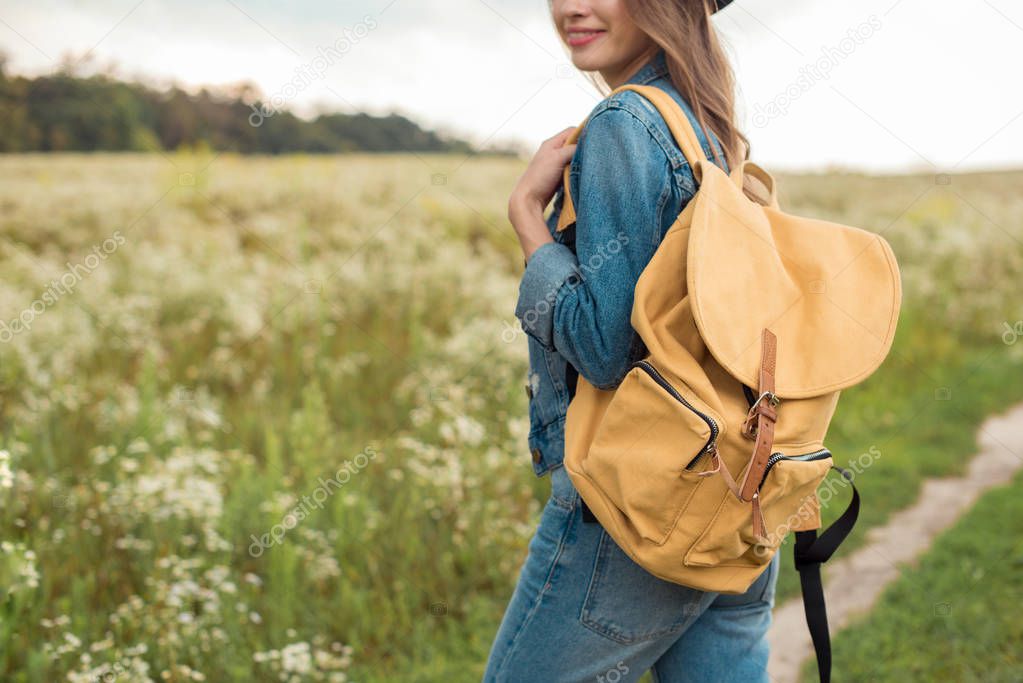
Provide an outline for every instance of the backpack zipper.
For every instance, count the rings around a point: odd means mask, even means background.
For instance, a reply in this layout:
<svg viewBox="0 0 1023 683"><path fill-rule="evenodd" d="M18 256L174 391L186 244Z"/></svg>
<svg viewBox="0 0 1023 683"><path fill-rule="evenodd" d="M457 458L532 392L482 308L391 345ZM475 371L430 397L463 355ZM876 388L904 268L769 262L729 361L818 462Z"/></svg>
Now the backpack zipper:
<svg viewBox="0 0 1023 683"><path fill-rule="evenodd" d="M644 360L633 362L632 367L639 367L649 374L651 378L676 399L704 420L710 428L711 434L708 440L699 453L686 465L685 469L689 470L693 468L704 454L713 451L716 446L715 442L719 432L718 425L712 417L699 410L687 400L648 362Z"/></svg>
<svg viewBox="0 0 1023 683"><path fill-rule="evenodd" d="M779 452L775 452L770 456L764 471L759 488L763 485L769 471L773 465L782 460L809 461L813 461L831 457L832 453L826 447L809 453L794 456L787 456Z"/></svg>

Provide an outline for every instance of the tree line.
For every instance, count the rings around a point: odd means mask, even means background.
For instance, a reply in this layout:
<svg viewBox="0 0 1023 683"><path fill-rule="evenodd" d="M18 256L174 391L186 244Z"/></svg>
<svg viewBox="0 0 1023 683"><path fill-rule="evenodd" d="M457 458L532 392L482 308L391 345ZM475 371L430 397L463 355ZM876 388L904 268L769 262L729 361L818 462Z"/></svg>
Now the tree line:
<svg viewBox="0 0 1023 683"><path fill-rule="evenodd" d="M470 143L425 130L409 119L396 114L381 116L336 113L322 114L312 120L304 120L285 110L273 110L259 100L252 87L244 84L228 94L203 90L193 95L175 86L161 92L138 83L121 81L104 74L83 77L65 69L34 78L6 74L4 59L0 54L0 152L119 151L155 151L197 146L246 154L369 152L471 152L475 151Z"/></svg>

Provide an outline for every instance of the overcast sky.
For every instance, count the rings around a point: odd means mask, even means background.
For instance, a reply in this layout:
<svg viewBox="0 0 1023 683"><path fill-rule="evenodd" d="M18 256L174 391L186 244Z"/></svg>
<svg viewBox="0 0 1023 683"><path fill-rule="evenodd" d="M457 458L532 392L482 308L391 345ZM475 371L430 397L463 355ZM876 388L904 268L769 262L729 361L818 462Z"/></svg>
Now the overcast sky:
<svg viewBox="0 0 1023 683"><path fill-rule="evenodd" d="M175 80L182 85L225 84L248 79L285 106L305 115L318 108L340 111L401 112L425 126L450 131L478 142L521 143L531 148L568 125L577 125L601 96L571 64L550 23L547 0L362 0L283 2L236 0L35 0L27 2L0 1L0 48L8 54L10 71L32 74L50 71L68 50L79 56L91 51L99 64L115 63L121 76L162 84ZM875 171L950 171L1023 166L1023 4L1017 0L736 0L714 18L737 72L740 123L753 144L752 157L769 169L795 170L837 165Z"/></svg>

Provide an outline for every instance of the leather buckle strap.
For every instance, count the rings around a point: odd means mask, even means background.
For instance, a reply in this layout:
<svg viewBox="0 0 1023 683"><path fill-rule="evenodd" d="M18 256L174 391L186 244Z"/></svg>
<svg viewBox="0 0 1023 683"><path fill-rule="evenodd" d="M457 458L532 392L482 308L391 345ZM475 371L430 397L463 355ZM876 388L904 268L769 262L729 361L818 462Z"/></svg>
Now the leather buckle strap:
<svg viewBox="0 0 1023 683"><path fill-rule="evenodd" d="M755 428L750 429L755 435L756 443L740 489L740 499L746 502L751 502L759 487L770 456L774 438L774 425L777 419L777 413L774 408L780 399L774 394L777 350L777 338L766 326L762 331L761 358L759 378L759 386L760 396L751 408L749 417L744 425L743 433L755 417Z"/></svg>
<svg viewBox="0 0 1023 683"><path fill-rule="evenodd" d="M742 435L750 439L755 439L757 431L758 422L757 418L761 413L767 418L773 421L777 421L777 414L774 408L780 403L780 399L772 392L764 390L751 406L742 427ZM765 406L763 402L766 398L768 402Z"/></svg>
<svg viewBox="0 0 1023 683"><path fill-rule="evenodd" d="M714 469L698 472L698 476L707 476L719 473L733 495L742 500L741 492L716 449L712 454ZM761 508L759 496L759 491L754 491L752 501L752 530L759 543L768 544L766 525Z"/></svg>
<svg viewBox="0 0 1023 683"><path fill-rule="evenodd" d="M755 445L742 484L737 486L716 448L712 455L715 468L698 473L700 477L719 473L732 493L741 501L751 503L752 533L761 543L768 544L766 525L761 506L759 488L770 456L774 438L774 425L777 419L777 413L774 408L780 401L774 393L774 380L776 365L776 336L768 329L763 327L761 363L759 383L761 394L751 407L743 429L744 435L755 418Z"/></svg>

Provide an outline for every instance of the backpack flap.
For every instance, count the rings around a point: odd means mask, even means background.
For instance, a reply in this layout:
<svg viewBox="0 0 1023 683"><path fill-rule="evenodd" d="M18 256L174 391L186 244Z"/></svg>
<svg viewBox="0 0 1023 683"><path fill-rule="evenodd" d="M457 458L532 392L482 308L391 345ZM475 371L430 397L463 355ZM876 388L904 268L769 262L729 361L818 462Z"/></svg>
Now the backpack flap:
<svg viewBox="0 0 1023 683"><path fill-rule="evenodd" d="M775 394L782 398L805 398L840 390L866 379L882 363L892 344L901 303L901 281L896 259L888 242L876 233L828 221L789 215L775 207L773 185L770 181L773 206L762 206L746 197L736 183L717 166L702 161L702 184L695 198L687 251L687 287L698 331L716 360L733 376L752 388L758 385L762 329L769 328L777 338L777 370Z"/></svg>

